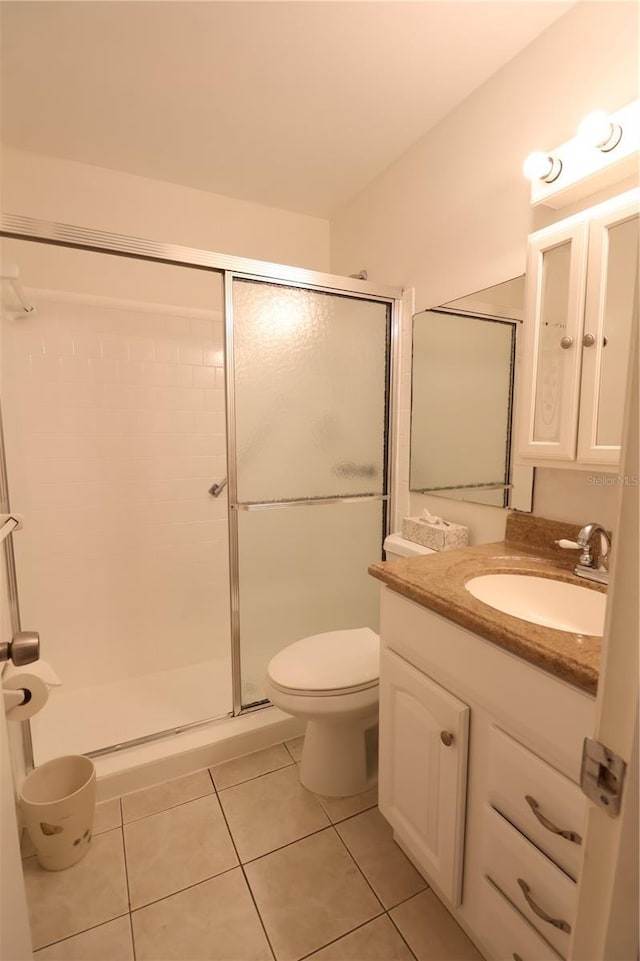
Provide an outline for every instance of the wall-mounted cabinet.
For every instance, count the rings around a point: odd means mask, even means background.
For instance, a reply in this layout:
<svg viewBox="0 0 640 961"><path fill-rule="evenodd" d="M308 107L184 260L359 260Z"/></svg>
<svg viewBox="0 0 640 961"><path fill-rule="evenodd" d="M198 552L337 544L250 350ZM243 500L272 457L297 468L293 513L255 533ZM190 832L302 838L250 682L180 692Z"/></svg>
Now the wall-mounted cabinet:
<svg viewBox="0 0 640 961"><path fill-rule="evenodd" d="M633 328L638 312L638 275L640 190L635 189L533 234L529 237L522 390L520 400L519 456L524 463L585 469L614 469L619 463L628 364Z"/></svg>

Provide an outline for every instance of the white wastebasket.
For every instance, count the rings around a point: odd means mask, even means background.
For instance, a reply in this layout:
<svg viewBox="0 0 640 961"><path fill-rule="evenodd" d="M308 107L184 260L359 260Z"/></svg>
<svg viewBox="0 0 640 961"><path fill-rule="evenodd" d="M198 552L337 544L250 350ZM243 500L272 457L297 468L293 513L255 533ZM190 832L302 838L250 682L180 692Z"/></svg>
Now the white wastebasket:
<svg viewBox="0 0 640 961"><path fill-rule="evenodd" d="M88 850L92 835L96 798L96 779L94 763L88 758L80 755L71 755L58 758L44 763L26 777L20 793L20 804L25 825L41 866L52 871L68 868L82 859Z"/></svg>

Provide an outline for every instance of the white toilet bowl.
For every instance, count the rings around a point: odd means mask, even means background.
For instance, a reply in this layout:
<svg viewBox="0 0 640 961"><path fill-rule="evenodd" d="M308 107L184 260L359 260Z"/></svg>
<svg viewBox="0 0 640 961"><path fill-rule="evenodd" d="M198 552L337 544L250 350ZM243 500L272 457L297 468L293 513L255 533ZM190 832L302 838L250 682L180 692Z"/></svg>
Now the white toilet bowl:
<svg viewBox="0 0 640 961"><path fill-rule="evenodd" d="M309 636L287 647L272 659L267 668L266 693L273 704L288 713L305 719L307 723L300 772L300 782L314 793L332 797L349 796L363 792L376 781L379 671L379 636L368 627Z"/></svg>

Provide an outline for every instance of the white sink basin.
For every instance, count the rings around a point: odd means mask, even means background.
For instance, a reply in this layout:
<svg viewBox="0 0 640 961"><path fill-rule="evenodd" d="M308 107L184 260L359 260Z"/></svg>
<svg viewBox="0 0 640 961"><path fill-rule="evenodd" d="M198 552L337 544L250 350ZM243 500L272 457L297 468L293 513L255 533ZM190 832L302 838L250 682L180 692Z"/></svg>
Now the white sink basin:
<svg viewBox="0 0 640 961"><path fill-rule="evenodd" d="M465 587L474 597L493 608L524 620L565 632L603 636L606 601L606 594L588 588L536 576L509 573L505 574L489 574L475 577L466 582Z"/></svg>

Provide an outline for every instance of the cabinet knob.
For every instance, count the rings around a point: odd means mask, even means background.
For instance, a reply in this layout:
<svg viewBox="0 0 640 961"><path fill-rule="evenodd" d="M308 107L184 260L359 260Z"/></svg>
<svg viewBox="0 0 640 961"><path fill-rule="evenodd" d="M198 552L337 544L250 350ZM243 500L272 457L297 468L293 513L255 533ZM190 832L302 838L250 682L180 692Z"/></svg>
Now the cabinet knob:
<svg viewBox="0 0 640 961"><path fill-rule="evenodd" d="M443 744L447 747L451 746L454 740L453 734L447 731L441 731L440 738Z"/></svg>
<svg viewBox="0 0 640 961"><path fill-rule="evenodd" d="M592 347L595 343L596 337L591 333L586 333L583 337L583 347Z"/></svg>
<svg viewBox="0 0 640 961"><path fill-rule="evenodd" d="M565 336L561 338L560 344L561 348L565 350L570 348L573 343L573 337L569 336Z"/></svg>

